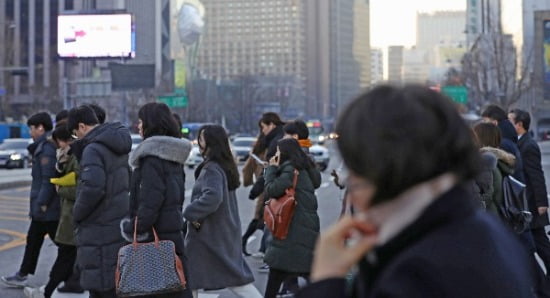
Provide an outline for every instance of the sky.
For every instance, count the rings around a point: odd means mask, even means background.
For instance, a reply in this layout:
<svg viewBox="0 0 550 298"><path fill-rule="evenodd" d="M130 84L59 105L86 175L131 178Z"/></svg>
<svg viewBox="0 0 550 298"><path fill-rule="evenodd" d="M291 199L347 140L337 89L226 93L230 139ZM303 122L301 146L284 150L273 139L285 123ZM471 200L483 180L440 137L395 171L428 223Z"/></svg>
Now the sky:
<svg viewBox="0 0 550 298"><path fill-rule="evenodd" d="M381 48L385 50L390 45L400 45L411 46L415 44L416 40L416 12L428 12L446 10L466 10L466 0L370 0L370 13L371 47Z"/></svg>

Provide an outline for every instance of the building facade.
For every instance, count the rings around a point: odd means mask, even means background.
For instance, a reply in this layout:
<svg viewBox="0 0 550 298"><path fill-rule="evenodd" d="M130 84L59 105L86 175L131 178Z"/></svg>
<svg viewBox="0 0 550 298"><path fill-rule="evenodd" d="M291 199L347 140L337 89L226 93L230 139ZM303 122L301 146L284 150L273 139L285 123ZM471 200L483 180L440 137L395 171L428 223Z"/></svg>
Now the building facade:
<svg viewBox="0 0 550 298"><path fill-rule="evenodd" d="M375 48L371 48L370 52L371 56L371 85L374 85L379 83L383 81L384 80L383 53L382 49Z"/></svg>
<svg viewBox="0 0 550 298"><path fill-rule="evenodd" d="M501 9L500 0L467 0L466 21L466 44L467 48L472 47L480 34L488 33L491 27L493 27L500 22Z"/></svg>
<svg viewBox="0 0 550 298"><path fill-rule="evenodd" d="M466 11L438 11L431 13L417 13L417 33L416 48L421 49L426 49L431 50L437 46L447 45L460 46L460 47L465 46L465 40L466 38L464 33L466 26Z"/></svg>
<svg viewBox="0 0 550 298"><path fill-rule="evenodd" d="M224 80L235 80L245 75L255 77L272 78L270 85L276 88L290 89L297 109L303 109L306 116L323 118L336 114L338 109L370 83L369 28L369 5L367 0L241 0L235 1L213 0L204 0L206 15L206 26L199 50L197 67L202 77Z"/></svg>
<svg viewBox="0 0 550 298"><path fill-rule="evenodd" d="M388 49L388 82L395 84L403 84L403 69L404 47L402 46L390 46Z"/></svg>

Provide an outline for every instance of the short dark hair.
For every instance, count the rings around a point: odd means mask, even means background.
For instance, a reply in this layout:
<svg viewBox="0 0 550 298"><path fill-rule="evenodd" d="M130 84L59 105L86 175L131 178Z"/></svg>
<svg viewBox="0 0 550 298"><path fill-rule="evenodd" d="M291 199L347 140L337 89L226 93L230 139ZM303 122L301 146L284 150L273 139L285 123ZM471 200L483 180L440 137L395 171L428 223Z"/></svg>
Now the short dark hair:
<svg viewBox="0 0 550 298"><path fill-rule="evenodd" d="M66 120L68 116L68 110L64 109L63 109L56 114L55 121L56 124L63 120Z"/></svg>
<svg viewBox="0 0 550 298"><path fill-rule="evenodd" d="M475 145L469 128L457 111L455 105L447 98L441 94L423 86L409 85L402 87L381 85L359 96L348 105L338 119L336 131L339 136L337 143L346 166L355 174L362 177L375 185L376 191L372 199L373 205L393 199L398 195L413 186L449 172L454 173L461 182L475 177L479 170L479 152Z"/></svg>
<svg viewBox="0 0 550 298"><path fill-rule="evenodd" d="M100 106L94 103L90 104L88 104L93 110L99 122L99 124L103 124L105 122L106 116L106 111Z"/></svg>
<svg viewBox="0 0 550 298"><path fill-rule="evenodd" d="M315 168L315 164L303 150L300 146L297 140L293 138L284 138L279 140L277 144L280 152L280 159L279 163L281 164L286 161L290 161L295 168L299 170Z"/></svg>
<svg viewBox="0 0 550 298"><path fill-rule="evenodd" d="M52 133L52 138L56 143L59 141L67 141L72 140L72 134L70 130L69 130L65 121L60 123L62 124L56 126Z"/></svg>
<svg viewBox="0 0 550 298"><path fill-rule="evenodd" d="M82 123L90 126L99 124L99 121L93 109L88 105L83 105L70 109L67 122L67 127L71 132L78 128L78 123Z"/></svg>
<svg viewBox="0 0 550 298"><path fill-rule="evenodd" d="M258 124L264 123L264 124L268 125L272 123L276 125L276 126L280 126L284 125L284 123L280 118L278 114L273 112L267 112L263 114Z"/></svg>
<svg viewBox="0 0 550 298"><path fill-rule="evenodd" d="M501 135L500 130L495 124L491 123L480 122L474 126L473 130L479 146L483 147L487 146L495 148L500 148L501 139Z"/></svg>
<svg viewBox="0 0 550 298"><path fill-rule="evenodd" d="M514 122L515 120L515 123L521 122L523 126L523 128L527 131L529 131L531 119L530 115L527 111L519 109L514 109L509 112L515 115Z"/></svg>
<svg viewBox="0 0 550 298"><path fill-rule="evenodd" d="M40 112L31 116L27 121L27 126L31 127L31 125L36 127L40 125L42 125L45 131L51 131L53 127L52 119L51 118L49 114L45 112Z"/></svg>
<svg viewBox="0 0 550 298"><path fill-rule="evenodd" d="M293 121L288 122L283 126L283 130L286 134L293 135L295 134L298 135L298 139L303 140L308 139L309 135L309 130L305 122L301 120L295 120Z"/></svg>
<svg viewBox="0 0 550 298"><path fill-rule="evenodd" d="M138 116L142 123L143 135L144 139L153 136L168 136L181 138L181 128L178 128L178 125L170 109L166 104L157 102L151 102L142 106L138 112Z"/></svg>
<svg viewBox="0 0 550 298"><path fill-rule="evenodd" d="M507 114L504 109L503 110L500 106L492 104L494 105L490 105L485 108L481 115L482 117L486 117L492 119L493 119L499 122L507 119Z"/></svg>

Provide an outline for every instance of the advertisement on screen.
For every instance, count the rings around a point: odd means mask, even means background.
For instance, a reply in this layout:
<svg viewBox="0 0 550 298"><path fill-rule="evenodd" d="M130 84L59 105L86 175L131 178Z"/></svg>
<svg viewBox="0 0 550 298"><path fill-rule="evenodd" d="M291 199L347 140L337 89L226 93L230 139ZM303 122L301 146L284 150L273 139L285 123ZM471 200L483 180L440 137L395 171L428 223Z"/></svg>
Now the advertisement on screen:
<svg viewBox="0 0 550 298"><path fill-rule="evenodd" d="M58 55L62 58L114 58L123 57L130 58L135 56L134 43L134 33L132 29L132 16L129 14L91 14L87 15L58 15Z"/></svg>

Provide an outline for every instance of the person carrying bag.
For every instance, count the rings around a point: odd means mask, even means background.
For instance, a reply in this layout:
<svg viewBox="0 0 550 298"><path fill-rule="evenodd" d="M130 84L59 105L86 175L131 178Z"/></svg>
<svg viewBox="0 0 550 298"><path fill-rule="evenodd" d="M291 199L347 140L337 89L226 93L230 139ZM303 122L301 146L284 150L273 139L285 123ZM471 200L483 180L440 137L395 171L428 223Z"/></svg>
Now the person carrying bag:
<svg viewBox="0 0 550 298"><path fill-rule="evenodd" d="M186 285L186 281L181 260L176 254L174 242L167 240L160 240L154 228L152 228L154 238L154 242L138 243L137 238L137 225L138 219L136 218L134 224L134 228L133 243L124 246L119 250L115 281L117 295L120 297L128 297L161 294L175 292L179 292L185 289Z"/></svg>

